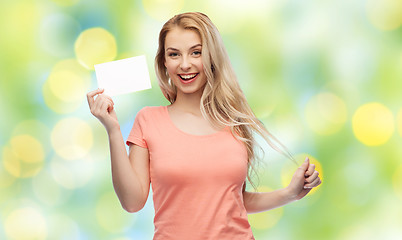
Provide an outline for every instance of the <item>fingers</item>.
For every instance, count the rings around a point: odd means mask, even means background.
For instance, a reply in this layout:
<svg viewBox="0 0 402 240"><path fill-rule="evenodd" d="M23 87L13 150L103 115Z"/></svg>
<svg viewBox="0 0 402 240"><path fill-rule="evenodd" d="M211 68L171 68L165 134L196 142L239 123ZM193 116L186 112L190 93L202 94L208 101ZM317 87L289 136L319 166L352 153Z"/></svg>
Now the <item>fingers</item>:
<svg viewBox="0 0 402 240"><path fill-rule="evenodd" d="M309 177L310 176L314 173L315 169L315 165L313 164L309 164L308 168L305 173L305 177Z"/></svg>
<svg viewBox="0 0 402 240"><path fill-rule="evenodd" d="M112 111L114 107L112 106L114 105L112 100L108 100L107 111L110 112Z"/></svg>
<svg viewBox="0 0 402 240"><path fill-rule="evenodd" d="M309 161L310 161L308 157L307 156L305 160L299 168L300 169L304 171L302 172L306 172L309 166Z"/></svg>
<svg viewBox="0 0 402 240"><path fill-rule="evenodd" d="M97 117L101 117L110 112L114 109L113 104L114 106L114 103L111 97L104 94L95 93L95 94L99 94L94 100L93 97L93 91L92 93L91 91L92 95L89 93L88 95L92 102L90 106L91 113L95 116ZM104 91L102 90L101 90L102 92Z"/></svg>
<svg viewBox="0 0 402 240"><path fill-rule="evenodd" d="M315 164L310 164L308 160L308 165L306 166L305 167L306 170L304 174L305 180L304 189L307 189L316 187L321 184L321 180L319 177L319 172L315 170ZM305 162L303 164L307 162L305 160ZM307 157L306 160L308 159Z"/></svg>
<svg viewBox="0 0 402 240"><path fill-rule="evenodd" d="M103 92L104 90L105 89L101 89L99 88L95 90L87 93L87 100L90 107L93 105L94 101L94 96L98 94Z"/></svg>
<svg viewBox="0 0 402 240"><path fill-rule="evenodd" d="M318 177L314 179L311 183L307 184L304 185L305 190L307 188L312 188L316 187L321 184L321 179Z"/></svg>
<svg viewBox="0 0 402 240"><path fill-rule="evenodd" d="M296 171L294 175L295 179L300 183L298 184L303 184L305 177L305 172L307 171L309 164L309 160L307 157L304 162L301 165Z"/></svg>
<svg viewBox="0 0 402 240"><path fill-rule="evenodd" d="M318 171L314 171L310 176L305 179L304 189L317 187L317 186L321 184L321 179L318 177L319 173ZM316 166L313 166L313 170L314 168ZM312 163L311 165L313 165Z"/></svg>
<svg viewBox="0 0 402 240"><path fill-rule="evenodd" d="M103 113L110 112L113 108L113 103L110 99L106 98L107 99L101 99L104 101L100 101L100 107L101 113ZM105 96L100 96L103 97Z"/></svg>
<svg viewBox="0 0 402 240"><path fill-rule="evenodd" d="M319 173L318 171L314 171L313 174L305 179L305 182L310 183L318 177Z"/></svg>
<svg viewBox="0 0 402 240"><path fill-rule="evenodd" d="M111 97L107 95L103 94L99 94L101 95L109 100L111 100L109 101L113 104L111 105L114 105L114 103Z"/></svg>

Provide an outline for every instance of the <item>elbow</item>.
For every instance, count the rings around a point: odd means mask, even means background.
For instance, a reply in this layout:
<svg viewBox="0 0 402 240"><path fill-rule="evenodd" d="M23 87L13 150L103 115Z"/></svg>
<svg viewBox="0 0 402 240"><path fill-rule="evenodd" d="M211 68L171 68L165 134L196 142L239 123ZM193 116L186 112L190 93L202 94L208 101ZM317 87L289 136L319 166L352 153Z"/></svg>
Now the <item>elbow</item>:
<svg viewBox="0 0 402 240"><path fill-rule="evenodd" d="M117 195L122 208L129 213L133 213L138 212L145 206L147 199L148 198L143 197L139 194L129 194L131 193L121 194L122 193L118 194Z"/></svg>
<svg viewBox="0 0 402 240"><path fill-rule="evenodd" d="M128 212L129 213L135 213L141 210L142 209L131 206L122 206L124 210Z"/></svg>
<svg viewBox="0 0 402 240"><path fill-rule="evenodd" d="M134 204L126 204L122 203L122 205L123 209L129 213L134 213L138 212L143 208L145 204L136 205Z"/></svg>
<svg viewBox="0 0 402 240"><path fill-rule="evenodd" d="M127 207L123 207L123 209L129 213L135 213L139 211L140 209L133 208Z"/></svg>

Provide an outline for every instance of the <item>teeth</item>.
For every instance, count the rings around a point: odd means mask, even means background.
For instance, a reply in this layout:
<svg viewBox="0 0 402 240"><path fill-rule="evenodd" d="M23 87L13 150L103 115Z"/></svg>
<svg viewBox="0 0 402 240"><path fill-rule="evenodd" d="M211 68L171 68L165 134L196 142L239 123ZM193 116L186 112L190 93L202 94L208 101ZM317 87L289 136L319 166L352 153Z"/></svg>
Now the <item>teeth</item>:
<svg viewBox="0 0 402 240"><path fill-rule="evenodd" d="M190 79L196 76L196 74L191 74L193 75L181 75L180 74L181 78L186 79Z"/></svg>

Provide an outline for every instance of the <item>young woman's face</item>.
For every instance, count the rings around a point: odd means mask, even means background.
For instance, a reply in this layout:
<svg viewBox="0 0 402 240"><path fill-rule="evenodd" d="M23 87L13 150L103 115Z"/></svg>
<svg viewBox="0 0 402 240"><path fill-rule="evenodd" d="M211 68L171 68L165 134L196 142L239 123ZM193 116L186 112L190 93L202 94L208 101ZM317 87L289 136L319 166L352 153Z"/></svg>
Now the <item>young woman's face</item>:
<svg viewBox="0 0 402 240"><path fill-rule="evenodd" d="M206 77L203 70L203 66L201 54L202 48L200 36L194 31L184 29L177 27L168 32L165 41L165 66L171 80L177 88L177 94L189 94L202 92L206 82Z"/></svg>

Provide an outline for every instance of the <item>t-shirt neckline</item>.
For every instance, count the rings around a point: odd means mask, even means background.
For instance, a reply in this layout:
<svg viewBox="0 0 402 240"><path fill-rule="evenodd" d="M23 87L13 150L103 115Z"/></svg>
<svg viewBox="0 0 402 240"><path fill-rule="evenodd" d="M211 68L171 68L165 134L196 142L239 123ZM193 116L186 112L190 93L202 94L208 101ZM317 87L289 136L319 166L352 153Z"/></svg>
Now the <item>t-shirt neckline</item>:
<svg viewBox="0 0 402 240"><path fill-rule="evenodd" d="M210 134L200 135L193 134L185 132L180 129L176 126L172 120L168 111L168 106L164 106L164 111L168 120L169 124L175 131L187 136L197 138L206 138L215 136L226 132L230 128L227 126L225 127L221 130Z"/></svg>

